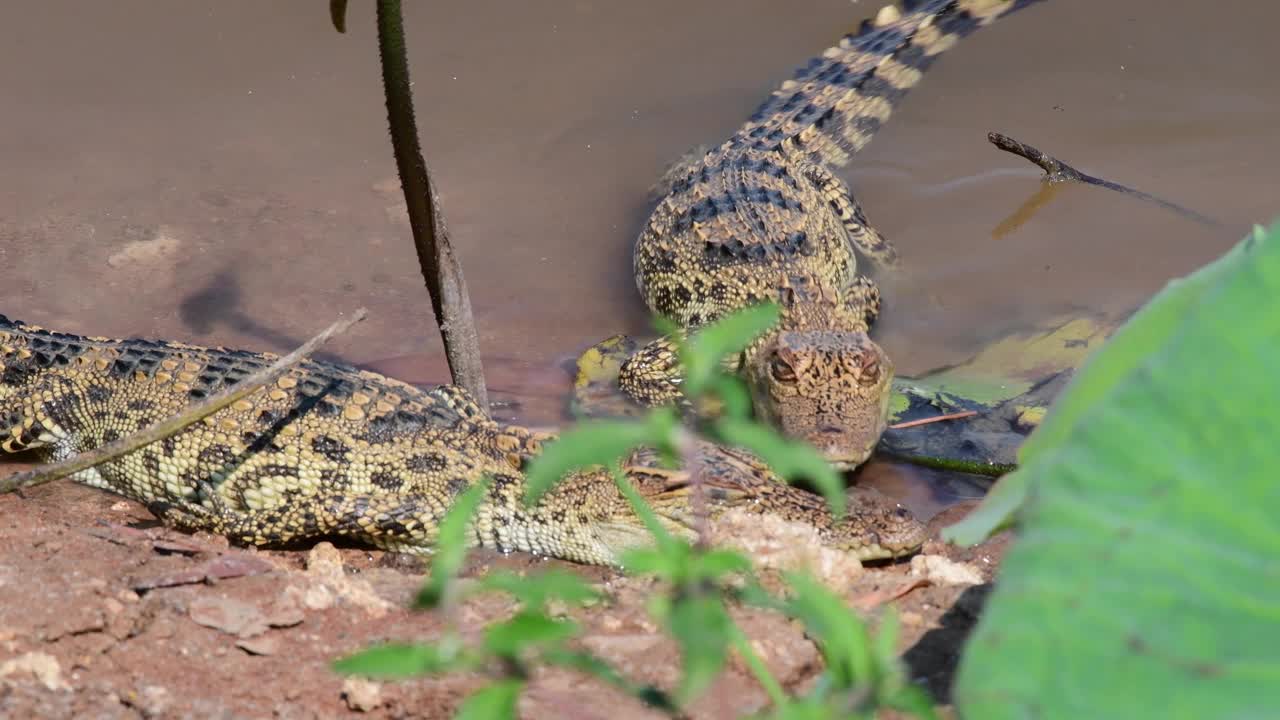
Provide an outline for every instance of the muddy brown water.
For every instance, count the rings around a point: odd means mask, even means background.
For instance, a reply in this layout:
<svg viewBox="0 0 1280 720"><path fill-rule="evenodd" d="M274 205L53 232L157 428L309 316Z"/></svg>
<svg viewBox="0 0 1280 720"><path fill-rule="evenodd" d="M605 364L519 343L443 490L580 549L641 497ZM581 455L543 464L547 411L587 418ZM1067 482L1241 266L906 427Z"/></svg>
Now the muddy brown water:
<svg viewBox="0 0 1280 720"><path fill-rule="evenodd" d="M0 62L0 313L78 333L153 336L274 351L285 351L344 311L367 305L372 317L330 346L333 355L421 384L447 378L402 212L385 125L371 10L353 3L347 36L332 31L322 2L80 2L14 4L6 14ZM1168 3L1157 0L1078 0L1043 3L979 32L944 57L847 173L873 222L902 249L904 270L883 282L888 300L878 336L906 375L963 359L992 339L1071 311L1125 313L1167 282L1224 252L1254 222L1268 222L1277 214L1273 159L1280 144L1280 97L1272 77L1280 55L1273 37L1280 11L1262 2ZM649 327L630 274L630 248L647 211L646 190L666 166L695 144L716 142L735 128L779 81L878 6L844 0L651 2L444 0L408 5L408 30L421 132L470 286L492 388L504 416L539 425L563 421L566 363L591 343L616 332L645 333ZM1225 222L1209 229L1104 190L1070 186L1012 234L992 231L1038 189L1039 170L986 144L987 130L1005 131L1085 170L1195 208ZM901 472L878 465L875 474L902 485ZM954 490L945 482L919 510Z"/></svg>

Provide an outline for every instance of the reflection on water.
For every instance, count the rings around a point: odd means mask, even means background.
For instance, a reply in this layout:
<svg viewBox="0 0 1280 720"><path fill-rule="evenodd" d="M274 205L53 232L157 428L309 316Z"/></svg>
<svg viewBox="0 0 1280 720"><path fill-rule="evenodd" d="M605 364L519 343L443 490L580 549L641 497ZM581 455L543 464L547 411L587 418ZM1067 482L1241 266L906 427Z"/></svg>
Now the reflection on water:
<svg viewBox="0 0 1280 720"><path fill-rule="evenodd" d="M859 486L872 487L897 500L906 507L919 519L926 521L947 507L963 501L981 499L993 482L992 478L962 473L939 470L895 462L872 460L857 471L857 482Z"/></svg>
<svg viewBox="0 0 1280 720"><path fill-rule="evenodd" d="M400 202L382 106L371 14L353 6L347 36L332 32L323 5L214 0L176 4L145 0L90 4L59 0L13 5L0 51L0 157L7 172L0 174L0 312L76 333L153 336L282 352L355 306L367 306L372 317L329 346L333 355L416 381L441 381L444 367ZM882 280L887 302L878 335L904 375L956 362L994 338L1075 308L1121 314L1176 276L1220 254L1253 223L1276 213L1272 162L1280 141L1280 97L1270 76L1280 53L1271 36L1280 5L1229 0L1213 5L1137 0L1080 0L1041 4L982 31L948 54L847 172L870 218L902 250L904 270ZM630 272L630 247L647 211L645 193L667 164L691 147L723 138L792 70L876 8L843 0L810 0L803 11L771 0L621 3L444 0L407 7L420 128L471 291L493 389L508 416L543 425L562 418L566 360L604 336L648 331ZM1096 188L1067 187L1010 233L995 228L1036 189L1038 170L987 145L987 131L1004 131L1091 172L1184 204L1230 223L1218 232Z"/></svg>

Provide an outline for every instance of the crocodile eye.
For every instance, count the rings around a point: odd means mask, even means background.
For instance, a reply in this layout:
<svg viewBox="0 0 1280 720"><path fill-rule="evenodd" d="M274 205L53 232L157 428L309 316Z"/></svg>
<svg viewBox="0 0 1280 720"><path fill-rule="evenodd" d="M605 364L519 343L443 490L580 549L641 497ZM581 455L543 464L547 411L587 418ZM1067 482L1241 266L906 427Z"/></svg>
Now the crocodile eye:
<svg viewBox="0 0 1280 720"><path fill-rule="evenodd" d="M865 386L869 386L875 384L880 378L881 372L881 368L879 360L873 356L868 356L863 359L861 366L861 371L859 377L859 383Z"/></svg>
<svg viewBox="0 0 1280 720"><path fill-rule="evenodd" d="M797 376L794 369L790 363L779 355L775 354L771 360L770 365L770 372L773 379L779 382L789 384L797 381Z"/></svg>

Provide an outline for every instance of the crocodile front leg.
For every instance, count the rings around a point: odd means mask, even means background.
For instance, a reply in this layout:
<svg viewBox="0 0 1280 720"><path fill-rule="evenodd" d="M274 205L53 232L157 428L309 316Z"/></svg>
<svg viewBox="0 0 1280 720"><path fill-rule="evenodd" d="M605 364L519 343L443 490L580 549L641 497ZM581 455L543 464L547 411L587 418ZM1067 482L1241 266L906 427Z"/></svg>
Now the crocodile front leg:
<svg viewBox="0 0 1280 720"><path fill-rule="evenodd" d="M705 397L702 403L695 406L683 392L683 372L679 361L677 345L670 337L661 337L645 345L622 364L619 374L619 386L626 395L639 404L649 407L676 405L688 420L696 416L713 417L723 411L718 401ZM723 358L721 365L723 371L730 374L737 374L742 369L742 355L738 353Z"/></svg>
<svg viewBox="0 0 1280 720"><path fill-rule="evenodd" d="M898 255L895 247L868 223L863 210L847 183L819 163L805 165L804 174L817 188L822 196L840 220L852 244L869 259L886 268L897 267Z"/></svg>
<svg viewBox="0 0 1280 720"><path fill-rule="evenodd" d="M682 379L676 343L669 337L661 337L645 345L623 363L619 373L619 387L635 401L646 406L660 406L681 402L684 398L680 387Z"/></svg>
<svg viewBox="0 0 1280 720"><path fill-rule="evenodd" d="M869 328L874 323L880 314L881 304L881 294L879 288L871 279L864 275L857 275L851 285L843 291L843 300L845 305L856 314L861 314Z"/></svg>

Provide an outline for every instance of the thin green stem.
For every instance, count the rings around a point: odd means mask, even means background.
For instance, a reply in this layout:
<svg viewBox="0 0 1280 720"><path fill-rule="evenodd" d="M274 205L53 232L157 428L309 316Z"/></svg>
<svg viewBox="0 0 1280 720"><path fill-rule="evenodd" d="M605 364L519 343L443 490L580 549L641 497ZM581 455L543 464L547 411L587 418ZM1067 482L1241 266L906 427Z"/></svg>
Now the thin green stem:
<svg viewBox="0 0 1280 720"><path fill-rule="evenodd" d="M730 624L731 640L732 644L770 698L775 707L779 708L787 703L788 697L781 685L768 669L763 661L751 646L748 639L735 622Z"/></svg>

